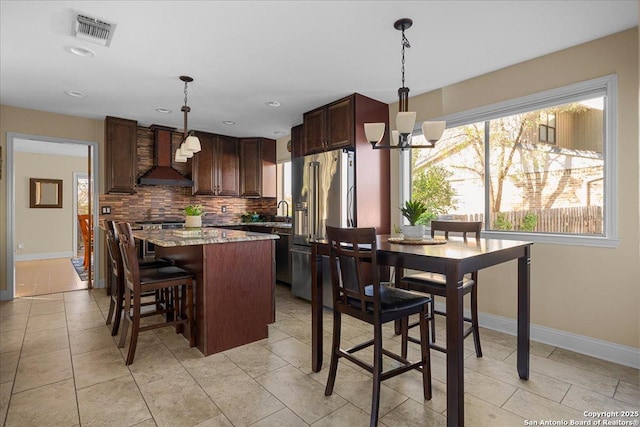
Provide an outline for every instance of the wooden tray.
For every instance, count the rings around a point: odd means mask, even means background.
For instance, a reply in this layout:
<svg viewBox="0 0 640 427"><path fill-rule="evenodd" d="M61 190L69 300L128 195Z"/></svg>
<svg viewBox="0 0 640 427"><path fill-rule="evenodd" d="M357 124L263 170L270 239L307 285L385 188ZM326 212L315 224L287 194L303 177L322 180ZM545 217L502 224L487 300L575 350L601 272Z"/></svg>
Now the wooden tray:
<svg viewBox="0 0 640 427"><path fill-rule="evenodd" d="M430 238L419 240L406 240L402 237L389 237L388 240L389 243L405 244L410 245L433 245L446 244L447 240L443 238L433 238L435 239Z"/></svg>

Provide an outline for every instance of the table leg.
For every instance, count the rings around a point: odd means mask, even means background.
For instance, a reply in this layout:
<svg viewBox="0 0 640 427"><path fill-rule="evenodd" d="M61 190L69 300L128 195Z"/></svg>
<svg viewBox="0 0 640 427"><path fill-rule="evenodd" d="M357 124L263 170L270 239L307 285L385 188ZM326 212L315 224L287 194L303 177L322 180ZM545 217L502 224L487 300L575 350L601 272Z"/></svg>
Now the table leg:
<svg viewBox="0 0 640 427"><path fill-rule="evenodd" d="M323 281L322 272L322 256L318 254L318 249L317 244L312 244L310 257L311 273L312 278L311 282L312 338L312 372L318 372L321 370L323 361L323 293L322 285Z"/></svg>
<svg viewBox="0 0 640 427"><path fill-rule="evenodd" d="M463 342L464 338L463 331L463 303L462 280L459 276L457 264L447 265L446 276L446 310L447 376L447 426L464 426L464 389Z"/></svg>
<svg viewBox="0 0 640 427"><path fill-rule="evenodd" d="M525 253L523 257L518 258L518 328L517 351L517 368L520 378L525 380L529 378L530 346L530 246L525 246Z"/></svg>

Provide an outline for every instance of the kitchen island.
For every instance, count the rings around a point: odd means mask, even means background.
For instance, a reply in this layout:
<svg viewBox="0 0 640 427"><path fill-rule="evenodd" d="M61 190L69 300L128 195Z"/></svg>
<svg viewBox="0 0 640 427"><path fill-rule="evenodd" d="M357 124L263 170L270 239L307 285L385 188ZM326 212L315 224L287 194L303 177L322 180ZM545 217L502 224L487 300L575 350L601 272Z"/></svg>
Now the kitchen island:
<svg viewBox="0 0 640 427"><path fill-rule="evenodd" d="M134 238L154 243L156 257L171 259L179 266L195 274L196 346L206 356L268 337L268 324L275 322L275 241L278 235L216 228L195 229L134 230Z"/></svg>

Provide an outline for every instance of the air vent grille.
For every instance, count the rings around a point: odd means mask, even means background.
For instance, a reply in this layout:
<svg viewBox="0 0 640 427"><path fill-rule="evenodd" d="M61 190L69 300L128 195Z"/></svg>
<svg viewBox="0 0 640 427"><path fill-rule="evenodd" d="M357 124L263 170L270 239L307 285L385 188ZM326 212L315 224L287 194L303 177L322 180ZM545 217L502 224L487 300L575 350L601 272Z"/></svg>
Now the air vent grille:
<svg viewBox="0 0 640 427"><path fill-rule="evenodd" d="M76 17L75 26L75 36L82 39L104 46L109 46L112 39L115 28L115 24L106 22L97 18L87 16L79 13Z"/></svg>

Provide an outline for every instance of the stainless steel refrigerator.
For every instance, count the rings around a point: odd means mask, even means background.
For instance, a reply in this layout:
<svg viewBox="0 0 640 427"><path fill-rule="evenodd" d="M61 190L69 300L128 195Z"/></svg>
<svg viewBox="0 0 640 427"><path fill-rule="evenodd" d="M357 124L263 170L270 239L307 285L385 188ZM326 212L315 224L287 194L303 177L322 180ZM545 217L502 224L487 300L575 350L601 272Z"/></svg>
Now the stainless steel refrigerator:
<svg viewBox="0 0 640 427"><path fill-rule="evenodd" d="M311 299L310 243L314 240L322 240L326 238L326 226L348 227L357 225L354 212L355 194L354 158L352 152L340 150L326 152L293 159L292 165L293 221L292 270L292 293L297 296L309 300ZM323 272L323 298L326 305L332 301L330 278L327 261Z"/></svg>

